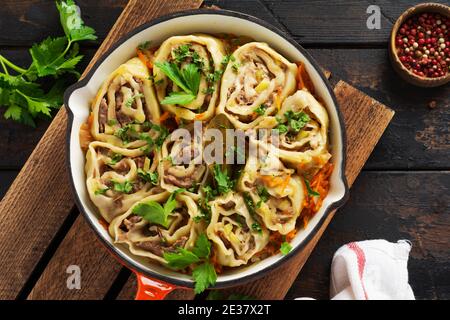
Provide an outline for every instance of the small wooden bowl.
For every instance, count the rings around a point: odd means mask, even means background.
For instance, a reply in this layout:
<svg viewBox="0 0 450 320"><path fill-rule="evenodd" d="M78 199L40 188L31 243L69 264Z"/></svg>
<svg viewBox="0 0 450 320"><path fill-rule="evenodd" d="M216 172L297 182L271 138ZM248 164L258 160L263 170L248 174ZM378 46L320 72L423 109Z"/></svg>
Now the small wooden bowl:
<svg viewBox="0 0 450 320"><path fill-rule="evenodd" d="M424 3L415 6L405 11L397 20L392 29L390 37L389 55L392 64L396 72L406 81L414 85L422 87L435 87L443 85L450 82L450 71L444 76L436 78L421 77L408 70L401 62L397 54L395 39L400 26L409 18L417 14L428 12L438 13L444 16L450 17L450 7L443 4L433 3Z"/></svg>

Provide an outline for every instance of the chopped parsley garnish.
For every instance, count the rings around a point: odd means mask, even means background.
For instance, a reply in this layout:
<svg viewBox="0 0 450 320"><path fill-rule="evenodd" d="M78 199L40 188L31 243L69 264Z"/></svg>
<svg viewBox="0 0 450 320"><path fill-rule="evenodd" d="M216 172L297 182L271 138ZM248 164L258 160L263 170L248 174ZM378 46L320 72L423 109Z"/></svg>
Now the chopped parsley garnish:
<svg viewBox="0 0 450 320"><path fill-rule="evenodd" d="M109 165L113 165L117 164L121 159L122 161L123 155L115 153L111 156L111 161L107 164Z"/></svg>
<svg viewBox="0 0 450 320"><path fill-rule="evenodd" d="M278 131L278 135L279 133L280 135L288 132L288 130L289 130L287 126L283 124L280 124L274 129Z"/></svg>
<svg viewBox="0 0 450 320"><path fill-rule="evenodd" d="M230 61L234 62L235 61L235 57L231 54L229 54L225 56L224 57L221 63L223 67L226 67Z"/></svg>
<svg viewBox="0 0 450 320"><path fill-rule="evenodd" d="M215 180L217 185L218 191L220 194L224 194L228 192L233 188L234 184L232 180L230 178L227 173L227 170L222 171L221 166L218 164L214 164L214 170L213 168L214 178Z"/></svg>
<svg viewBox="0 0 450 320"><path fill-rule="evenodd" d="M262 104L254 110L255 113L259 115L264 115L266 110L268 107L266 105Z"/></svg>
<svg viewBox="0 0 450 320"><path fill-rule="evenodd" d="M257 188L257 192L260 198L260 199L257 204L257 208L260 208L263 202L267 202L269 199L270 195L266 188L264 186L258 185Z"/></svg>
<svg viewBox="0 0 450 320"><path fill-rule="evenodd" d="M213 72L215 73L211 73L207 74L206 79L207 81L211 83L215 83L219 81L223 73L223 70L217 70Z"/></svg>
<svg viewBox="0 0 450 320"><path fill-rule="evenodd" d="M280 251L283 255L287 255L292 249L292 247L288 242L284 242L281 244Z"/></svg>
<svg viewBox="0 0 450 320"><path fill-rule="evenodd" d="M118 124L118 121L115 119L112 119L108 120L107 124L110 126L113 126Z"/></svg>
<svg viewBox="0 0 450 320"><path fill-rule="evenodd" d="M136 99L140 99L140 98L144 97L144 95L140 93L140 94L133 95L133 96L126 100L128 101L125 102L125 106L129 108L131 108L133 104L136 100Z"/></svg>
<svg viewBox="0 0 450 320"><path fill-rule="evenodd" d="M293 112L291 109L284 114L286 118L289 125L293 132L297 133L306 126L307 123L311 120L309 116L306 113L302 112Z"/></svg>
<svg viewBox="0 0 450 320"><path fill-rule="evenodd" d="M259 233L262 233L262 229L260 224L256 222L254 223L253 223L251 227L253 228L251 229Z"/></svg>
<svg viewBox="0 0 450 320"><path fill-rule="evenodd" d="M102 189L98 189L93 193L96 195L103 195L110 189L108 188L104 188Z"/></svg>
<svg viewBox="0 0 450 320"><path fill-rule="evenodd" d="M113 190L122 193L126 193L126 194L130 193L133 189L133 186L131 182L127 181L120 183L116 181L112 180L113 186Z"/></svg>
<svg viewBox="0 0 450 320"><path fill-rule="evenodd" d="M178 47L178 48L173 50L173 54L176 62L180 63L190 58L195 65L200 69L202 69L204 64L204 61L196 51L190 50L192 45L188 44L183 44Z"/></svg>
<svg viewBox="0 0 450 320"><path fill-rule="evenodd" d="M138 175L143 181L156 185L158 184L158 172L145 172L144 170L140 169L137 170Z"/></svg>

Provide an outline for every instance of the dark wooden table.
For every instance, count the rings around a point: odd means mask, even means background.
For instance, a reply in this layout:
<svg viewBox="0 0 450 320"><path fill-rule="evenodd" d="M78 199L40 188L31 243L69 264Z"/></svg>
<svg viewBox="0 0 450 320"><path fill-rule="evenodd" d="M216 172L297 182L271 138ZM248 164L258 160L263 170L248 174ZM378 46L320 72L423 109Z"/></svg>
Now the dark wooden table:
<svg viewBox="0 0 450 320"><path fill-rule="evenodd" d="M450 85L433 89L416 88L403 82L393 71L388 61L387 42L391 26L402 11L420 1L370 1L381 8L381 30L368 30L366 26L368 1L274 1L226 0L220 1L204 1L208 5L217 5L222 8L244 12L257 16L288 32L314 56L322 66L332 72L331 82L342 79L397 111L394 118L352 189L350 200L336 215L290 291L286 298L306 296L322 299L328 298L330 263L334 252L342 245L351 241L380 238L389 240L408 239L414 244L409 261L410 281L417 299L450 299ZM29 63L28 47L46 37L62 33L53 1L33 0L2 0L0 11L0 53L20 65ZM35 130L6 120L0 117L0 200L50 123L41 120ZM86 23L97 30L99 40L83 46L82 50L85 55L84 66L86 65L126 4L127 0L78 0ZM38 279L42 266L38 266L33 275ZM430 109L429 103L436 101L436 108Z"/></svg>

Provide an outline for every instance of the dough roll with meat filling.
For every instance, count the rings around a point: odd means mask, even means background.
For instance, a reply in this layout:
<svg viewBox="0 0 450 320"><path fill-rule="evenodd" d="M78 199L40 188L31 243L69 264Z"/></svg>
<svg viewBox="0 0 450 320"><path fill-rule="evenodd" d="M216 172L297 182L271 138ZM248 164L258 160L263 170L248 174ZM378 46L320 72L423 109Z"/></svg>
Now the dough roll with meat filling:
<svg viewBox="0 0 450 320"><path fill-rule="evenodd" d="M284 99L295 91L297 66L289 61L264 43L251 42L240 47L232 54L232 58L225 71L222 79L221 90L221 97L217 112L226 114L236 128L244 130L253 128L260 124L268 116L275 115L279 110Z"/></svg>
<svg viewBox="0 0 450 320"><path fill-rule="evenodd" d="M235 267L246 264L254 255L262 250L267 244L269 240L269 233L265 227L258 224L256 220L251 216L247 208L241 195L231 192L225 196L215 199L211 204L211 208L212 214L210 223L207 229L207 236L213 243L218 263L224 266Z"/></svg>
<svg viewBox="0 0 450 320"><path fill-rule="evenodd" d="M190 120L198 120L205 121L211 118L214 114L219 94L220 77L223 67L222 62L224 58L224 48L221 40L205 35L191 35L187 36L175 36L168 39L162 43L160 47L155 53L153 74L157 96L162 108L174 114L181 119ZM187 94L186 89L192 89L197 92L190 92L194 96L193 100L186 103L175 104L165 103L164 100L172 94ZM174 82L158 65L167 63L171 65L172 74L186 84L188 88L181 87L179 83ZM194 80L197 73L199 73L198 83ZM191 73L185 71L189 69Z"/></svg>
<svg viewBox="0 0 450 320"><path fill-rule="evenodd" d="M128 148L134 148L139 147L145 144L144 140L139 139L139 133L150 131L151 127L149 123L159 124L160 112L148 70L146 66L137 58L133 58L117 68L102 85L92 105L92 112L90 122L91 135L97 140L111 143L118 146L124 146ZM132 129L128 128L133 123Z"/></svg>
<svg viewBox="0 0 450 320"><path fill-rule="evenodd" d="M156 171L160 156L159 151L154 151L147 155L138 149L125 149L103 142L96 141L90 144L86 157L86 164L85 168L87 189L90 197L104 219L109 222L115 217L127 211L136 202L152 194L157 189L161 189L154 186L158 184L158 177Z"/></svg>
<svg viewBox="0 0 450 320"><path fill-rule="evenodd" d="M197 206L193 199L188 196L182 194L178 194L174 196L176 203L173 210L169 214L166 225L150 221L144 217L146 213L155 211L155 206L159 205L163 207L166 202L171 201L171 194L167 192L152 195L142 200L137 203L125 213L119 216L112 221L109 228L110 233L116 243L124 243L128 245L131 252L136 255L146 257L158 262L165 264L164 253L172 252L177 252L177 248L192 249L198 236L204 231L204 225L202 222L195 222L193 218L199 215Z"/></svg>
<svg viewBox="0 0 450 320"><path fill-rule="evenodd" d="M251 198L256 212L262 219L267 228L285 235L295 229L296 221L300 215L303 208L304 196L304 188L301 179L296 175L294 170L286 168L278 158L275 153L269 152L268 145L250 137L250 149L255 151L250 153L242 175L238 183L239 190L248 194Z"/></svg>
<svg viewBox="0 0 450 320"><path fill-rule="evenodd" d="M330 160L331 156L328 145L328 138L329 118L326 109L308 91L300 90L286 99L277 115L276 119L271 118L274 126L275 124L279 132L279 139L277 143L277 150L273 151L278 154L279 158L289 166L297 170L299 174L312 176Z"/></svg>

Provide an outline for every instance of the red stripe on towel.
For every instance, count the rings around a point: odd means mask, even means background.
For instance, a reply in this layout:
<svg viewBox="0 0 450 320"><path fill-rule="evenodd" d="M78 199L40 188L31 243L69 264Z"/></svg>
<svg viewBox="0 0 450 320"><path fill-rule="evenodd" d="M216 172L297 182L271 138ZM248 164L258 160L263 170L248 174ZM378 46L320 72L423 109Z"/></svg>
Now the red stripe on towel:
<svg viewBox="0 0 450 320"><path fill-rule="evenodd" d="M364 252L355 242L354 242L347 244L348 248L352 250L355 254L357 258L359 277L360 278L364 294L366 300L368 300L368 296L365 288L363 280L363 276L366 260Z"/></svg>

